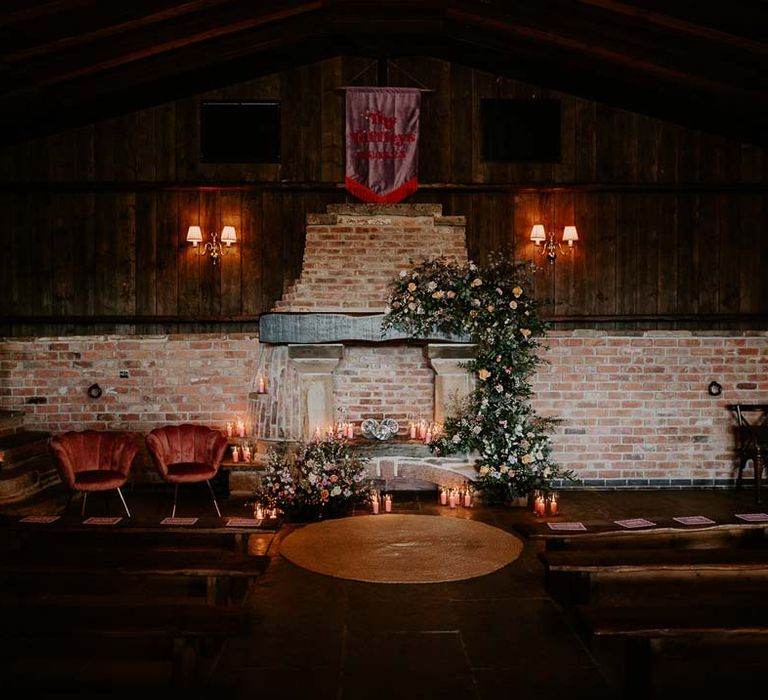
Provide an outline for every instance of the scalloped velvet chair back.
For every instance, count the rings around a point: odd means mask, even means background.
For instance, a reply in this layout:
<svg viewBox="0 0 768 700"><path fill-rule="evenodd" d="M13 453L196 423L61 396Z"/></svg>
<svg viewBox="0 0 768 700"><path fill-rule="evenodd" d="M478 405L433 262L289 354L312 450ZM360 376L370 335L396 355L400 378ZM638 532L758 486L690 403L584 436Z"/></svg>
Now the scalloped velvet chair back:
<svg viewBox="0 0 768 700"><path fill-rule="evenodd" d="M82 512L84 514L88 492L115 490L116 488L128 516L131 517L120 488L127 480L139 446L136 436L131 433L119 431L87 431L70 431L52 438L50 445L54 460L62 480L72 492L78 491L84 494Z"/></svg>
<svg viewBox="0 0 768 700"><path fill-rule="evenodd" d="M159 427L151 431L146 438L147 446L160 476L165 480L175 485L172 517L175 516L178 494L178 484L185 483L207 482L218 514L221 515L209 480L217 474L229 443L221 432L205 426L189 424Z"/></svg>

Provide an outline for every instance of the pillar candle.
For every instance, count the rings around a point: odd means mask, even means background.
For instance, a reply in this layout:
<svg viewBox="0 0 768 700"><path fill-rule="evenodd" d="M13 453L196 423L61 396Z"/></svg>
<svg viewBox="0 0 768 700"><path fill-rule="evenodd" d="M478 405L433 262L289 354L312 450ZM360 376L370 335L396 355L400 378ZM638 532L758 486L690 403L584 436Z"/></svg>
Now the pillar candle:
<svg viewBox="0 0 768 700"><path fill-rule="evenodd" d="M354 439L354 423L349 422L348 426L347 437L350 440Z"/></svg>
<svg viewBox="0 0 768 700"><path fill-rule="evenodd" d="M425 444L430 444L432 441L433 436L431 430L431 428L429 428L426 433L424 440Z"/></svg>
<svg viewBox="0 0 768 700"><path fill-rule="evenodd" d="M226 427L226 431L227 437L232 437L233 435L233 423L231 422L227 422Z"/></svg>
<svg viewBox="0 0 768 700"><path fill-rule="evenodd" d="M546 511L546 502L544 496L536 496L534 503L534 511L535 515L540 516L544 516Z"/></svg>
<svg viewBox="0 0 768 700"><path fill-rule="evenodd" d="M379 502L378 497L374 496L372 500L372 504L373 514L378 514L379 512L380 506Z"/></svg>
<svg viewBox="0 0 768 700"><path fill-rule="evenodd" d="M265 394L266 392L265 380L263 376L264 375L260 375L258 381L258 393L261 394Z"/></svg>
<svg viewBox="0 0 768 700"><path fill-rule="evenodd" d="M321 440L321 431L319 426L317 426L314 433L314 438L317 442Z"/></svg>
<svg viewBox="0 0 768 700"><path fill-rule="evenodd" d="M449 503L449 507L451 508L455 508L456 506L456 502L457 498L456 494L454 490L451 490L448 501Z"/></svg>
<svg viewBox="0 0 768 700"><path fill-rule="evenodd" d="M243 455L243 459L246 463L251 461L251 450L249 445L244 445L242 448Z"/></svg>
<svg viewBox="0 0 768 700"><path fill-rule="evenodd" d="M441 505L445 506L447 503L447 493L445 488L442 488L440 494L440 501Z"/></svg>
<svg viewBox="0 0 768 700"><path fill-rule="evenodd" d="M464 494L464 507L469 508L470 508L472 504L471 501L471 494L469 490L470 489L467 489Z"/></svg>
<svg viewBox="0 0 768 700"><path fill-rule="evenodd" d="M415 439L416 437L416 426L415 422L411 422L410 427L410 439Z"/></svg>
<svg viewBox="0 0 768 700"><path fill-rule="evenodd" d="M557 493L552 493L549 497L549 513L553 516L558 514L559 508L559 498Z"/></svg>
<svg viewBox="0 0 768 700"><path fill-rule="evenodd" d="M391 495L387 494L385 497L384 501L385 507L385 512L389 513L392 509L392 500Z"/></svg>
<svg viewBox="0 0 768 700"><path fill-rule="evenodd" d="M239 437L245 437L245 421L241 419L238 419L237 424L237 429Z"/></svg>
<svg viewBox="0 0 768 700"><path fill-rule="evenodd" d="M238 447L233 445L232 450L232 458L233 462L237 463L239 460L239 454Z"/></svg>
<svg viewBox="0 0 768 700"><path fill-rule="evenodd" d="M262 520L264 517L264 513L263 508L261 504L257 504L254 513L254 517L257 519Z"/></svg>

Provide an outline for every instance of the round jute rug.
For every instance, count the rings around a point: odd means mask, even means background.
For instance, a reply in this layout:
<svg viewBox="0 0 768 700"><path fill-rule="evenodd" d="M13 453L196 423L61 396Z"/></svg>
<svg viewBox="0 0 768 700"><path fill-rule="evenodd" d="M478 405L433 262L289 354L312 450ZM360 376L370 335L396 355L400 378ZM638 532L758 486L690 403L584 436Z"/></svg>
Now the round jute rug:
<svg viewBox="0 0 768 700"><path fill-rule="evenodd" d="M330 520L306 526L290 534L281 544L281 554L294 564L316 572L339 578L382 583L429 583L462 580L488 574L515 560L522 550L522 543L518 538L500 529L475 521L457 518L422 515L383 514Z"/></svg>

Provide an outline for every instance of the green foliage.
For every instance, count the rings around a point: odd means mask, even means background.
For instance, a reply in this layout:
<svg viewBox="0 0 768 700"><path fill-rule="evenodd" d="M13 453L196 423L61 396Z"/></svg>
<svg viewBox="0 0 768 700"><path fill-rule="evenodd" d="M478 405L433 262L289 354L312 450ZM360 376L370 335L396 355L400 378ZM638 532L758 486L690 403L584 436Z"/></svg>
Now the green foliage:
<svg viewBox="0 0 768 700"><path fill-rule="evenodd" d="M344 439L334 436L327 436L320 440L307 443L300 443L291 449L285 442L269 451L267 470L253 495L254 501L270 508L276 507L293 520L309 520L346 514L352 505L367 499L369 488L365 480L365 464L367 460L358 456Z"/></svg>
<svg viewBox="0 0 768 700"><path fill-rule="evenodd" d="M477 379L477 386L467 399L445 423L441 436L430 445L434 453L440 455L477 452L477 484L487 502L505 502L539 488L548 489L554 479L572 479L573 473L562 468L553 460L548 436L558 419L539 417L531 406L531 379L538 365L543 362L537 350L548 325L537 313L542 303L529 296L532 285L527 266L496 253L484 267L471 263L462 265L440 258L424 262L410 271L404 271L393 281L384 328L395 328L416 337L426 337L436 331L467 336L476 346L476 357L465 366Z"/></svg>

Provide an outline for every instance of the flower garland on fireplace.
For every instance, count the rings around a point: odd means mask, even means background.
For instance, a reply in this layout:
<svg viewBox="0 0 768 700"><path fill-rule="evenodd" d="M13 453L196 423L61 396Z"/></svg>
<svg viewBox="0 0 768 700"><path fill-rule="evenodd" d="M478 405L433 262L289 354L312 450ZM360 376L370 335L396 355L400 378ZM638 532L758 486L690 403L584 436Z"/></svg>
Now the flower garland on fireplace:
<svg viewBox="0 0 768 700"><path fill-rule="evenodd" d="M531 379L536 367L545 362L536 351L548 324L536 313L541 303L530 296L531 280L524 263L515 263L501 254L492 254L487 265L479 266L472 262L463 265L440 258L426 261L409 271L403 271L391 284L388 312L383 323L383 328L394 328L416 337L426 337L435 331L466 336L476 345L476 356L464 366L477 377L477 386L452 416L446 419L442 434L429 445L436 455L477 452L478 476L475 483L486 501L506 503L535 489L549 489L555 479L573 479L573 472L562 468L552 458L548 436L558 419L538 416L531 405Z"/></svg>

